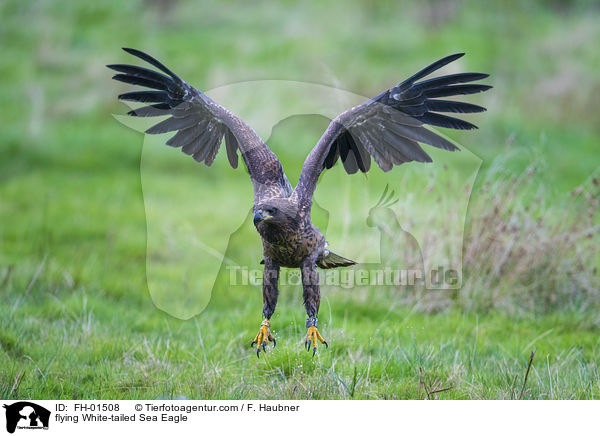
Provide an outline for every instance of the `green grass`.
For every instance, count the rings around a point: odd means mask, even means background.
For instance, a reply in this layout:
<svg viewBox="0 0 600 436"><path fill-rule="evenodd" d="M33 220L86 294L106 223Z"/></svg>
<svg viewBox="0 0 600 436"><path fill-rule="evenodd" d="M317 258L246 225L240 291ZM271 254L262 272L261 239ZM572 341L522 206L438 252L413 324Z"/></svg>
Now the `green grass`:
<svg viewBox="0 0 600 436"><path fill-rule="evenodd" d="M0 398L415 398L534 399L597 398L600 394L598 194L598 95L598 8L586 2L535 3L507 8L504 3L448 2L442 7L431 3L397 6L395 2L363 2L265 5L225 3L150 2L46 3L2 1L0 112L3 124L0 134ZM146 273L182 274L172 265L181 240L164 250L152 229L196 217L191 233L245 265L258 268L260 241L245 218L251 204L251 188L244 170L229 170L221 155L213 168L199 167L179 153L159 146L162 137L142 145L142 136L118 123L111 114L125 112L114 96L126 88L112 81L104 64L131 60L118 48L131 45L153 53L191 83L205 90L248 80L279 79L334 85L368 97L400 81L427 63L454 51L468 52L456 69L491 72L492 92L469 99L489 108L487 113L469 118L481 127L477 132L444 132L483 159L468 208L463 251L465 283L461 291L418 293L380 287L324 288L319 327L331 346L312 359L302 346L305 319L300 288L283 287L272 326L279 345L259 360L249 345L261 322L261 294L259 286L228 287L224 268L212 288L207 285L191 294L178 286L149 290ZM415 229L420 221L439 229L449 216L436 213L437 195L453 199L468 166L458 158L437 153L433 169L405 165L386 176L376 169L365 178L341 176L339 168L325 175L318 189L315 221L326 231L333 249L351 258L367 251L365 216L387 182L399 189L401 211ZM328 122L314 115L281 120L268 142L279 155L293 183L297 180L300 164ZM282 111L292 103L273 95L254 110L240 97L245 118ZM209 283L221 264L195 263L195 278ZM158 309L157 305L179 315L202 306L207 295L211 301L201 313L184 321ZM524 377L532 350L537 352L524 390ZM434 179L436 191L414 199ZM444 162L452 170L436 172ZM175 230L165 236L181 237Z"/></svg>
<svg viewBox="0 0 600 436"><path fill-rule="evenodd" d="M437 398L517 398L520 394L530 351L537 350L533 366L523 397L546 399L597 398L600 393L597 364L599 355L598 326L585 317L571 313L552 314L532 319L517 319L497 313L482 315L452 311L432 316L400 306L388 307L398 297L391 292L371 292L357 296L340 291L326 296L321 309L321 329L331 346L312 359L300 343L305 331L300 292L285 293L271 324L279 344L259 360L248 345L259 324L257 292L251 295L232 295L211 304L203 314L189 321L181 321L157 311L144 295L124 297L116 301L101 291L70 288L64 284L40 284L25 299L11 298L11 305L3 308L0 340L3 358L9 363L2 367L2 396L8 398L298 398L359 398L400 399L426 397L426 391L452 387L449 391L432 395ZM20 376L18 388L12 391L13 381Z"/></svg>

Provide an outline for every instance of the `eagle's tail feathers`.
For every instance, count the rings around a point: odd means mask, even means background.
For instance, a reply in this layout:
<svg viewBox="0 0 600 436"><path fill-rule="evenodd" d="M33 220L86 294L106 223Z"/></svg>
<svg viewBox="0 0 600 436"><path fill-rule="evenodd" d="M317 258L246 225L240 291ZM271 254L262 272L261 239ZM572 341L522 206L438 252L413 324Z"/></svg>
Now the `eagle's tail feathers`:
<svg viewBox="0 0 600 436"><path fill-rule="evenodd" d="M332 252L329 252L329 254L317 260L317 266L323 269L328 269L340 267L346 267L351 266L357 264L357 262L343 257ZM261 265L265 263L264 258L260 263Z"/></svg>
<svg viewBox="0 0 600 436"><path fill-rule="evenodd" d="M332 252L330 252L325 256L317 260L317 266L323 269L328 269L340 267L346 267L351 266L356 264L357 262L351 260Z"/></svg>

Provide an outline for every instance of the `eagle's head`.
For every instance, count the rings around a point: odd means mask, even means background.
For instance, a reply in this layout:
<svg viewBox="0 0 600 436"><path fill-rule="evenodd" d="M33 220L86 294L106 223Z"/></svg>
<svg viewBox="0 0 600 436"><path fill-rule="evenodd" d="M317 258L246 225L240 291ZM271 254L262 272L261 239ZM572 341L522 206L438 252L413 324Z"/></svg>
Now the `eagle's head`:
<svg viewBox="0 0 600 436"><path fill-rule="evenodd" d="M253 220L256 227L261 223L264 223L270 225L293 225L299 223L298 210L298 206L286 198L273 198L266 200L255 206Z"/></svg>

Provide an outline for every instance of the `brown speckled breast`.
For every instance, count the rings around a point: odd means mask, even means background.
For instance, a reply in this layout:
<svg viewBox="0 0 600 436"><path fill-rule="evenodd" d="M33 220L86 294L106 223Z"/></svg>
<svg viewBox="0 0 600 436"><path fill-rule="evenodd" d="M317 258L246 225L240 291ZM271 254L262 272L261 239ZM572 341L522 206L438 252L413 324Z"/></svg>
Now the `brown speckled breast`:
<svg viewBox="0 0 600 436"><path fill-rule="evenodd" d="M258 230L262 237L263 243L264 255L269 257L274 260L282 266L294 268L300 267L301 261L316 250L323 250L326 245L326 241L323 235L309 222L304 221L301 225L296 228L288 227L284 228L280 228L274 225L262 223L258 226Z"/></svg>

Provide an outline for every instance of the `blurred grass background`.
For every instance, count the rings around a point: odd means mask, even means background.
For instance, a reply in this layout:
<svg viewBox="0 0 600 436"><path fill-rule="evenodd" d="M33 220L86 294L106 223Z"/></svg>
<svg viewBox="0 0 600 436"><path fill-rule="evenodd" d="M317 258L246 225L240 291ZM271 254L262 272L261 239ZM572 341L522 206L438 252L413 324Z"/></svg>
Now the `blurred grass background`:
<svg viewBox="0 0 600 436"><path fill-rule="evenodd" d="M600 9L591 1L544 1L523 3L459 1L397 2L203 2L165 1L43 2L9 0L1 3L0 172L0 398L461 398L594 398L599 395L598 238L598 169L600 66ZM444 132L484 159L471 200L466 231L464 288L460 292L409 298L389 289L330 292L320 307L323 330L332 347L312 361L298 343L304 332L300 293L282 293L274 323L280 346L259 362L247 346L260 322L260 291L241 292L222 288L205 313L184 322L155 309L146 287L146 225L140 175L142 136L113 120L112 114L126 111L115 96L128 87L112 81L104 64L131 61L120 49L124 45L151 52L196 87L207 90L239 81L281 79L330 85L370 97L395 84L426 64L452 52L468 53L452 70L491 72L492 91L468 100L487 106L488 112L476 118L478 132ZM295 184L301 162L326 126L319 117L301 117L282 122L269 141ZM144 167L180 200L191 199L165 172L165 162ZM236 175L224 168L201 180L226 195ZM532 349L537 349L532 374L521 396L523 375ZM259 249L258 238L247 237L248 247ZM436 394L425 393L448 387L452 389ZM287 102L274 101L272 111Z"/></svg>

